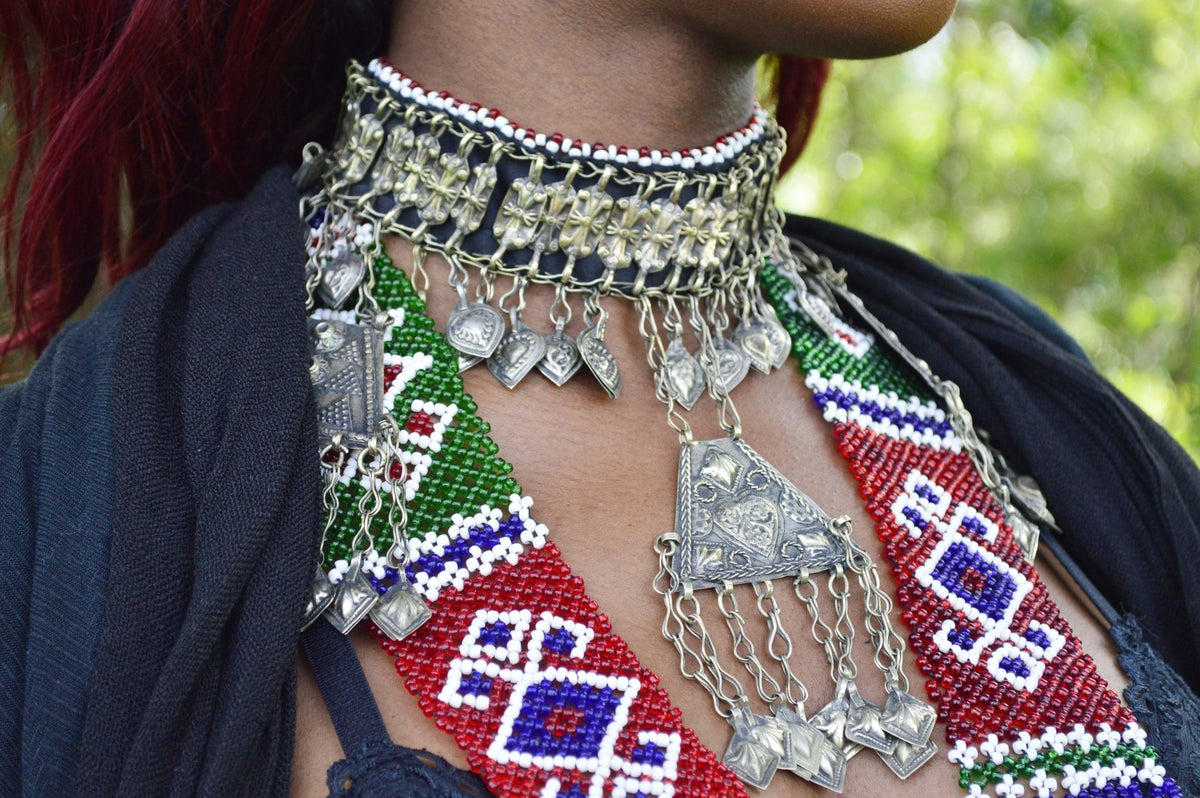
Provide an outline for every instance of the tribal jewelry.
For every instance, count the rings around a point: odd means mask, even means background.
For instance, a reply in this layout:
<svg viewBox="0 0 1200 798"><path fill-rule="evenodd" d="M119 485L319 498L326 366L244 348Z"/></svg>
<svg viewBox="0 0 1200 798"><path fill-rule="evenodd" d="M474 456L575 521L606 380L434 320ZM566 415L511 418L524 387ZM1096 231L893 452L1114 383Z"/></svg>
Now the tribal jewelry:
<svg viewBox="0 0 1200 798"><path fill-rule="evenodd" d="M793 344L803 358L814 335L867 362L899 357L898 376L859 394L834 375L809 381L829 416L884 434L884 448L864 465L895 475L887 435L952 454L961 474L942 484L943 470L910 471L887 516L871 505L902 587L899 597L921 668L942 682L932 687L970 790L995 781L999 795L1026 776L1041 796L1057 783L1102 786L1135 776L1170 793L1139 730L1093 670L1021 555L1031 558L1037 531L1016 506L1049 525L1039 494L1012 477L976 434L953 384L939 380L862 307L830 264L801 246L789 251L768 197L779 145L775 124L762 118L708 150L667 154L588 145L517 128L498 114L423 89L380 61L366 73L352 65L340 139L328 154L311 144L297 182L322 187L301 204L311 230L308 281L328 514L324 555L306 621L324 616L345 632L369 615L424 710L454 735L491 788L502 795L740 795L740 783L765 788L779 769L840 791L848 758L870 747L902 778L933 757L934 710L909 693L902 666L906 643L890 626L891 598L881 591L875 566L851 537L847 519L832 519L746 444L729 391L752 364L765 372L781 365ZM636 302L658 396L681 440L676 529L656 541L667 638L678 648L684 675L704 685L734 734L722 758L703 747L571 575L491 444L456 373L487 357L490 371L511 388L535 367L559 385L585 362L613 396L619 388L616 366L603 344L605 295ZM809 718L781 603L793 592L830 664L836 697ZM847 609L853 581L861 588L867 611L866 629L889 698L879 707L860 695ZM459 301L441 338L424 312L425 251L444 254ZM543 337L520 319L529 282L555 286L554 331ZM707 389L728 437L696 442L684 414ZM537 354L568 337L569 296L583 293L586 321L578 359ZM750 583L769 642L764 657L754 652L733 588ZM709 591L734 640L733 657L721 656L704 626L700 597ZM413 282L390 265L379 243L383 234L401 235L415 246ZM916 566L893 545L895 519L904 518L926 559ZM984 712L963 707L957 690L970 678L990 703ZM816 578L824 572L838 617L831 624L821 617ZM490 305L497 275L514 280L500 304L511 324ZM654 238L656 207L683 220ZM856 324L872 329L896 354L883 356ZM910 400L914 373L934 398ZM1038 703L1013 699L994 686L1034 694ZM1079 707L1061 697L1070 689L1088 696ZM942 622L936 631L915 631L928 617ZM754 687L748 692L735 675L743 666ZM1108 769L1080 777L1076 765ZM616 207L642 209L619 220ZM979 490L958 494L971 478Z"/></svg>
<svg viewBox="0 0 1200 798"><path fill-rule="evenodd" d="M704 686L734 734L722 761L747 784L764 789L780 769L840 791L849 757L865 746L877 751L902 778L933 757L933 710L908 693L902 680L903 641L892 631L873 563L851 538L848 519L830 518L746 443L730 392L753 365L766 373L785 361L790 341L757 287L765 263L788 257L778 212L769 200L783 145L781 130L757 109L749 125L705 151L631 153L517 130L501 116L425 90L378 60L365 73L352 64L340 138L330 153L309 150L305 168L323 184L305 215L313 226L311 289L335 309L353 299L377 325L388 322L373 298L380 235L400 235L414 245L414 283L427 279L422 252L438 251L446 258L459 302L445 326L461 370L486 357L490 371L511 389L536 366L557 383L570 377L572 357L543 365L548 339L521 321L526 284L542 282L555 285L557 317L549 340L570 350L568 294L584 293L589 326L582 336L582 359L614 397L619 386L615 364L603 344L602 296L618 296L636 303L657 393L681 442L676 529L659 539L660 578L655 582L669 617L663 629L679 651L685 675ZM814 591L805 605L813 624L827 630L822 642L837 689L837 698L809 721L805 714L806 689L788 664L791 645L771 593L773 578L808 578L828 570L838 616L832 628L822 619ZM855 634L847 614L851 573L863 588L874 653L892 700L886 710L860 696L851 650ZM757 707L719 656L701 621L694 591L713 590L736 642L730 658L749 667L765 709ZM754 584L783 680L771 678L749 644L733 595L739 584ZM379 568L365 524L354 540L332 607L365 605L372 594L353 563ZM716 403L725 438L696 442L685 414L706 391ZM340 382L321 376L321 419L332 435L346 437ZM378 507L387 447L357 458L376 469L365 478L375 489L358 503ZM488 303L497 274L512 278L510 325ZM478 272L475 302L467 300L468 268ZM693 356L683 342L687 331L699 347ZM894 754L901 740L913 750L903 759Z"/></svg>

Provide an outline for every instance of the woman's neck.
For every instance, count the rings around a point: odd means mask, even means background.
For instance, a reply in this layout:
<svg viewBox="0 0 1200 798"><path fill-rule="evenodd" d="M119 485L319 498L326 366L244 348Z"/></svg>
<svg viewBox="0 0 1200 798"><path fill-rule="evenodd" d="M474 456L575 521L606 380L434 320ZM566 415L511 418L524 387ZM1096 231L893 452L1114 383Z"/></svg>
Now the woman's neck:
<svg viewBox="0 0 1200 798"><path fill-rule="evenodd" d="M388 57L395 65L430 89L445 90L462 100L500 109L508 118L539 131L560 133L592 142L669 149L702 145L746 123L754 101L755 58L749 53L733 53L693 29L667 24L643 4L615 2L591 5L586 15L573 6L567 11L544 0L507 0L501 3L484 3L473 0L402 0L395 7Z"/></svg>

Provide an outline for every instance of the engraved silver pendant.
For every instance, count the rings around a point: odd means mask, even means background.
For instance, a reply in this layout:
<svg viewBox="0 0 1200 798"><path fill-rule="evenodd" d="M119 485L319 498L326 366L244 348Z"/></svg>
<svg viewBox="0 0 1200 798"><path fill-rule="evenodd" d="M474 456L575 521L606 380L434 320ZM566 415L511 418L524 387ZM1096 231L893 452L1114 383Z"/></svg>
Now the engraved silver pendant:
<svg viewBox="0 0 1200 798"><path fill-rule="evenodd" d="M747 354L753 367L764 374L782 366L791 350L791 341L790 336L782 325L766 316L751 315L743 319L734 334L734 342Z"/></svg>
<svg viewBox="0 0 1200 798"><path fill-rule="evenodd" d="M323 442L328 443L339 432L347 445L364 446L371 435L377 430L385 412L383 405L383 334L378 328L351 324L332 319L309 319L309 328L313 354L310 371L318 413L318 427Z"/></svg>
<svg viewBox="0 0 1200 798"><path fill-rule="evenodd" d="M351 561L349 569L337 586L332 603L323 616L342 634L348 634L358 623L364 619L379 600L379 595L362 568L362 554L357 554Z"/></svg>
<svg viewBox="0 0 1200 798"><path fill-rule="evenodd" d="M481 359L491 357L500 344L505 332L505 325L503 313L481 301L468 304L460 302L447 320L445 337L450 345L458 352Z"/></svg>
<svg viewBox="0 0 1200 798"><path fill-rule="evenodd" d="M830 739L823 739L820 762L817 769L809 779L813 783L839 793L843 791L848 760L842 751Z"/></svg>
<svg viewBox="0 0 1200 798"><path fill-rule="evenodd" d="M668 393L687 410L691 409L702 394L705 386L704 370L700 363L685 349L681 340L677 338L668 343L664 355L664 367L661 375Z"/></svg>
<svg viewBox="0 0 1200 798"><path fill-rule="evenodd" d="M322 615L332 602L334 597L334 587L330 582L324 570L318 564L302 620L301 629L306 629L318 618Z"/></svg>
<svg viewBox="0 0 1200 798"><path fill-rule="evenodd" d="M784 707L776 713L777 719L786 725L788 733L788 746L780 766L809 780L821 767L823 747L827 741L823 734L800 714Z"/></svg>
<svg viewBox="0 0 1200 798"><path fill-rule="evenodd" d="M317 287L317 293L328 306L335 309L340 308L360 284L366 271L366 266L362 257L352 252L345 252L320 265L321 280Z"/></svg>
<svg viewBox="0 0 1200 798"><path fill-rule="evenodd" d="M561 387L577 373L583 363L577 343L561 329L555 329L546 339L546 353L537 365L538 370L554 384Z"/></svg>
<svg viewBox="0 0 1200 798"><path fill-rule="evenodd" d="M616 361L604 341L603 331L601 327L593 325L584 330L579 336L578 347L582 360L611 398L618 398L621 388L621 379Z"/></svg>
<svg viewBox="0 0 1200 798"><path fill-rule="evenodd" d="M845 733L847 739L884 754L889 754L894 751L898 740L886 732L881 725L882 708L861 696L852 680L847 686L846 699L848 706Z"/></svg>
<svg viewBox="0 0 1200 798"><path fill-rule="evenodd" d="M891 690L883 708L881 719L881 726L887 733L913 746L921 746L929 740L936 722L936 710L930 705L906 692L899 690Z"/></svg>
<svg viewBox="0 0 1200 798"><path fill-rule="evenodd" d="M513 327L503 338L495 352L487 361L488 370L507 388L512 389L529 374L546 353L546 341L545 337L516 319Z"/></svg>
<svg viewBox="0 0 1200 798"><path fill-rule="evenodd" d="M719 587L725 580L737 584L791 576L804 571L816 574L845 559L845 550L829 529L829 518L821 509L740 438L721 438L682 445L680 458L676 526L681 541L673 566L680 579L696 588Z"/></svg>
<svg viewBox="0 0 1200 798"><path fill-rule="evenodd" d="M937 752L938 748L932 740L927 740L923 745L914 745L898 739L895 748L890 754L879 753L886 765L901 779L905 779L930 760Z"/></svg>
<svg viewBox="0 0 1200 798"><path fill-rule="evenodd" d="M732 392L747 375L750 367L750 359L744 351L726 338L718 337L713 340L713 355L715 359L713 366L715 373L710 374L709 379L715 382L719 380L723 385L726 393Z"/></svg>
<svg viewBox="0 0 1200 798"><path fill-rule="evenodd" d="M739 778L748 785L761 790L769 786L781 762L782 755L761 740L762 732L757 730L749 711L743 707L741 712L728 719L735 730L721 761Z"/></svg>
<svg viewBox="0 0 1200 798"><path fill-rule="evenodd" d="M849 706L845 696L844 683L839 683L834 699L812 717L810 722L823 733L832 745L839 750L845 760L849 760L862 750L864 746L849 739L846 734L847 728Z"/></svg>
<svg viewBox="0 0 1200 798"><path fill-rule="evenodd" d="M370 617L382 631L394 640L402 640L418 629L432 617L432 612L421 596L401 571L395 584L391 586L370 611Z"/></svg>

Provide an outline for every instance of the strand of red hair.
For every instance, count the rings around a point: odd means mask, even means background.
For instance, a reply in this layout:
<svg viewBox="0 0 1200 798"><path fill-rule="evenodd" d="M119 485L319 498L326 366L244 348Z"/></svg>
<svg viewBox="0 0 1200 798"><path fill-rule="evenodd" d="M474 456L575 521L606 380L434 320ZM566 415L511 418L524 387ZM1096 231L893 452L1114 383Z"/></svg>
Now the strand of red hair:
<svg viewBox="0 0 1200 798"><path fill-rule="evenodd" d="M38 353L88 296L101 271L109 286L139 268L187 218L208 205L243 195L271 164L296 161L303 142L331 138L347 57L365 59L383 50L388 0L346 0L335 8L318 0L264 0L236 3L225 0L28 0L0 4L0 72L15 137L7 186L0 201L0 246L11 318L0 344L0 356L22 348ZM791 135L787 165L799 154L810 130L827 67L826 62L781 57L777 70L777 116Z"/></svg>

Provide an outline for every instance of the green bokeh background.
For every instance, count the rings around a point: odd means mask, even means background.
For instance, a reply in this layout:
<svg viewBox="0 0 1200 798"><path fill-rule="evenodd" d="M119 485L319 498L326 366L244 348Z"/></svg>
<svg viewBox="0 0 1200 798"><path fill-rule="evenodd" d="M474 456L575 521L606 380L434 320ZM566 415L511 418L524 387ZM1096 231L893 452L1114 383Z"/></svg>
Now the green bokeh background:
<svg viewBox="0 0 1200 798"><path fill-rule="evenodd" d="M987 275L1010 284L1051 313L1083 345L1101 371L1159 421L1200 461L1200 8L1197 0L1039 0L1015 2L963 1L943 33L911 54L879 61L836 63L809 151L782 184L779 202L787 210L825 217L900 243L950 268Z"/></svg>

